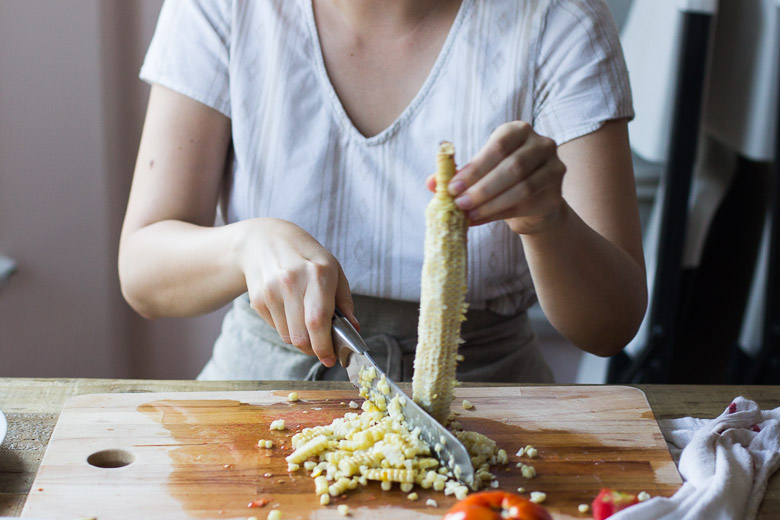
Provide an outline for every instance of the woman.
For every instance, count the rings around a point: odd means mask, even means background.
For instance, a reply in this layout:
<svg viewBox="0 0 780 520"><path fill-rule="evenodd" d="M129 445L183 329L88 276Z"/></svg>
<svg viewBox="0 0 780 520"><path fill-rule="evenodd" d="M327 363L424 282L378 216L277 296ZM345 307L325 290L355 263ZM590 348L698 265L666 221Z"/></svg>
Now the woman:
<svg viewBox="0 0 780 520"><path fill-rule="evenodd" d="M331 343L330 320L337 305L356 326L358 314L372 351L396 379L411 379L422 260L424 216L437 142L448 138L467 161L448 188L469 218L469 310L458 376L461 380L551 381L550 372L539 354L525 312L536 296L552 324L579 348L600 355L614 355L633 336L647 305L640 230L626 126L633 114L626 72L613 21L601 0L256 0L167 0L140 76L153 85L120 246L119 271L125 299L146 317L197 315L235 301L202 379L340 378ZM214 227L215 212L220 200L227 225Z"/></svg>

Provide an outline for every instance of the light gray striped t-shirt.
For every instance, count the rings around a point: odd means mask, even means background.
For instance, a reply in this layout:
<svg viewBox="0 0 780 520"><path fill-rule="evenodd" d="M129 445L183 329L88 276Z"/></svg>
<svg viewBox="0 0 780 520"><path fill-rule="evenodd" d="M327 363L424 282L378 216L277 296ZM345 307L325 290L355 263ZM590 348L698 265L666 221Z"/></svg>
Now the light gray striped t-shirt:
<svg viewBox="0 0 780 520"><path fill-rule="evenodd" d="M504 121L525 120L560 144L598 129L605 120L633 116L628 78L614 22L603 0L464 0L436 62L416 97L392 124L378 135L366 138L351 123L327 77L310 0L166 0L140 76L147 82L160 84L210 106L231 118L233 148L224 183L223 202L226 222L268 216L289 220L306 230L332 252L341 263L354 293L399 300L419 300L424 234L424 209L431 196L423 181L434 169L437 144L446 138L456 145L458 163L464 163L483 146L491 132ZM535 297L521 242L502 221L469 229L469 301L473 308L511 314L527 308Z"/></svg>

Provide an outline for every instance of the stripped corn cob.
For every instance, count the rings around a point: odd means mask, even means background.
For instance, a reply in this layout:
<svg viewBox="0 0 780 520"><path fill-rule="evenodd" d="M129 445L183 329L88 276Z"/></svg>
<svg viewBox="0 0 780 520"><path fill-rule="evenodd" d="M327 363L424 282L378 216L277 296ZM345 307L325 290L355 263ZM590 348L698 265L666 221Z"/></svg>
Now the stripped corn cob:
<svg viewBox="0 0 780 520"><path fill-rule="evenodd" d="M426 229L421 289L420 314L418 326L418 343L414 361L413 390L413 399L440 422L445 423L449 417L455 379L457 349L460 342L460 324L465 320L467 279L467 256L466 237L468 225L464 213L457 208L447 190L448 183L455 173L454 148L450 142L442 142L437 156L436 193L426 209Z"/></svg>

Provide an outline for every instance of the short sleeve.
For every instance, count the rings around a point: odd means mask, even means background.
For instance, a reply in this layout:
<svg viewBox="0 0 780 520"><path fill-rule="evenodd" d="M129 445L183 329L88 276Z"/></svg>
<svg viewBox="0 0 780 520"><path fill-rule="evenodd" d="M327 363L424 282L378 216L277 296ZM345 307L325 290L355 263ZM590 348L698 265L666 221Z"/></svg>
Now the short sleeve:
<svg viewBox="0 0 780 520"><path fill-rule="evenodd" d="M166 0L162 8L155 31L140 72L141 79L149 83L159 84L204 104L230 117L230 96L229 73L230 47L230 2L226 0Z"/></svg>
<svg viewBox="0 0 780 520"><path fill-rule="evenodd" d="M616 26L608 8L602 0L552 0L541 22L537 53L534 93L534 126L537 132L553 139L560 144L597 130L607 120L634 117L629 80Z"/></svg>

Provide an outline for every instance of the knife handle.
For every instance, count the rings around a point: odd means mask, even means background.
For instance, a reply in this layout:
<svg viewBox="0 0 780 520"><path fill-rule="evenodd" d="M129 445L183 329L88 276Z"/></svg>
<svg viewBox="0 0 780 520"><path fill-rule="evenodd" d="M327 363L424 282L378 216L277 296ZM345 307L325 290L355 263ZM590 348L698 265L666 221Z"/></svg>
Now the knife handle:
<svg viewBox="0 0 780 520"><path fill-rule="evenodd" d="M365 354L367 351L367 346L362 338L354 327L340 310L336 307L332 323L332 334L334 350L342 366L346 367L349 357L352 353Z"/></svg>

